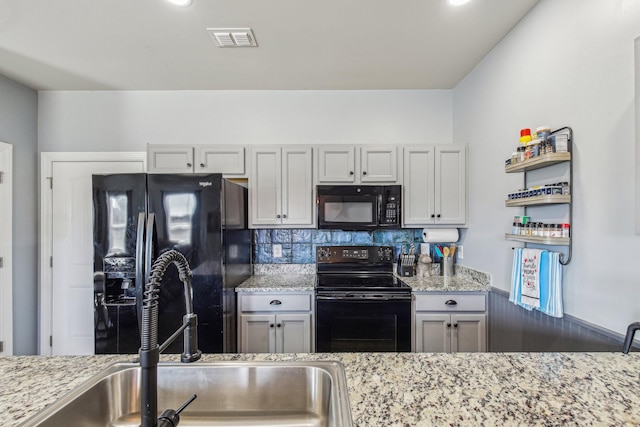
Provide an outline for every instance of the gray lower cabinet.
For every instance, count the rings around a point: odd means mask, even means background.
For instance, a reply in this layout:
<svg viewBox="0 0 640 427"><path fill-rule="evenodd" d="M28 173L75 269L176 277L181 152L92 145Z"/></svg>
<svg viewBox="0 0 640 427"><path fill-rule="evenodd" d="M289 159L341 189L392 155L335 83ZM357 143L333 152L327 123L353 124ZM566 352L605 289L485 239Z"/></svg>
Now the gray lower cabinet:
<svg viewBox="0 0 640 427"><path fill-rule="evenodd" d="M238 334L239 352L244 353L307 353L313 351L313 293L239 293L238 310Z"/></svg>
<svg viewBox="0 0 640 427"><path fill-rule="evenodd" d="M415 293L414 305L415 315L414 314L415 352L485 352L487 347L487 331L486 293L428 293Z"/></svg>

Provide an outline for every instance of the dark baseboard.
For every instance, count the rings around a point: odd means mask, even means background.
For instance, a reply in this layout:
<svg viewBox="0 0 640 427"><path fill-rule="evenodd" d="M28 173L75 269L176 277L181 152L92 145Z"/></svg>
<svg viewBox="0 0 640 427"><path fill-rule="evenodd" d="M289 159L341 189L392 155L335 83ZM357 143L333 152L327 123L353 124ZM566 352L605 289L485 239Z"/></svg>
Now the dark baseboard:
<svg viewBox="0 0 640 427"><path fill-rule="evenodd" d="M625 336L566 314L563 318L555 318L542 313L536 310L528 311L510 302L508 292L492 287L489 296L488 347L491 352L620 352ZM639 350L634 347L634 351Z"/></svg>

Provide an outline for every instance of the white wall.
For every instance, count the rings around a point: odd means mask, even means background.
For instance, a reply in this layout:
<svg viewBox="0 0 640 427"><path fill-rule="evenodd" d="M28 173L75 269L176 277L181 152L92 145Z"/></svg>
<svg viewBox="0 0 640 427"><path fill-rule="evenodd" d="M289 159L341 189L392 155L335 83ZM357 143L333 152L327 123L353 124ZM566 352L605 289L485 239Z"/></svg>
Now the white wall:
<svg viewBox="0 0 640 427"><path fill-rule="evenodd" d="M634 39L640 35L640 2L629 0L543 0L525 18L454 90L454 142L470 144L470 227L465 237L465 264L492 273L494 286L507 290L509 286L513 243L504 240L514 217L522 210L503 207L507 192L520 187L523 177L504 174L504 162L517 145L520 129L548 124L554 129L567 125L574 129L574 220L572 226L574 238L573 261L564 269L565 311L569 314L623 334L628 323L640 320L639 276L640 237L634 233Z"/></svg>
<svg viewBox="0 0 640 427"><path fill-rule="evenodd" d="M13 145L13 308L13 353L20 355L37 353L37 315L38 311L37 288L38 255L37 248L38 189L37 130L37 92L0 75L0 140Z"/></svg>
<svg viewBox="0 0 640 427"><path fill-rule="evenodd" d="M147 143L162 144L216 144L375 143L451 143L453 130L452 117L452 91L433 91L174 91L39 92L39 151L144 151Z"/></svg>

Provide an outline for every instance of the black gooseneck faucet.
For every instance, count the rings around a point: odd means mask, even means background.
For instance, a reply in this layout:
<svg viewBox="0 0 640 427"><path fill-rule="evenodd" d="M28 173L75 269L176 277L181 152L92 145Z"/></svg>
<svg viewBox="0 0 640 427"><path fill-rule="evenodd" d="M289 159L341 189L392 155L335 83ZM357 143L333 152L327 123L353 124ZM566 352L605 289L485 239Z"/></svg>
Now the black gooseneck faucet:
<svg viewBox="0 0 640 427"><path fill-rule="evenodd" d="M628 326L626 335L625 340L623 346L623 353L626 353L625 354L629 352L632 344L635 333L639 328L640 330L640 322L635 322L633 323L632 323Z"/></svg>
<svg viewBox="0 0 640 427"><path fill-rule="evenodd" d="M142 330L141 347L139 352L141 372L141 427L177 426L179 419L179 412L194 399L195 395L177 411L169 410L164 411L158 420L157 395L157 371L160 353L166 349L181 333L184 338L184 348L180 359L184 363L193 362L200 359L201 353L197 345L197 317L193 310L193 302L191 280L192 274L186 258L176 250L170 250L159 255L152 266L149 279L145 286L142 307ZM184 293L186 310L181 327L159 347L158 342L158 296L161 280L166 270L170 264L175 264L178 270L180 279L184 285Z"/></svg>

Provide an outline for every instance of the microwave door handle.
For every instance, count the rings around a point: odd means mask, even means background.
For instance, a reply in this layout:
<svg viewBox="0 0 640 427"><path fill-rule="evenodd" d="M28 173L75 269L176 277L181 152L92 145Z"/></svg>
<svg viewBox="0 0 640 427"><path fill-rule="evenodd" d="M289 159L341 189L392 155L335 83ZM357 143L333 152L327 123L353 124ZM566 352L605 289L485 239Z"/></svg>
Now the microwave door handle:
<svg viewBox="0 0 640 427"><path fill-rule="evenodd" d="M383 223L382 216L382 209L383 199L382 194L379 194L377 197L378 204L377 211L377 225L381 225Z"/></svg>

